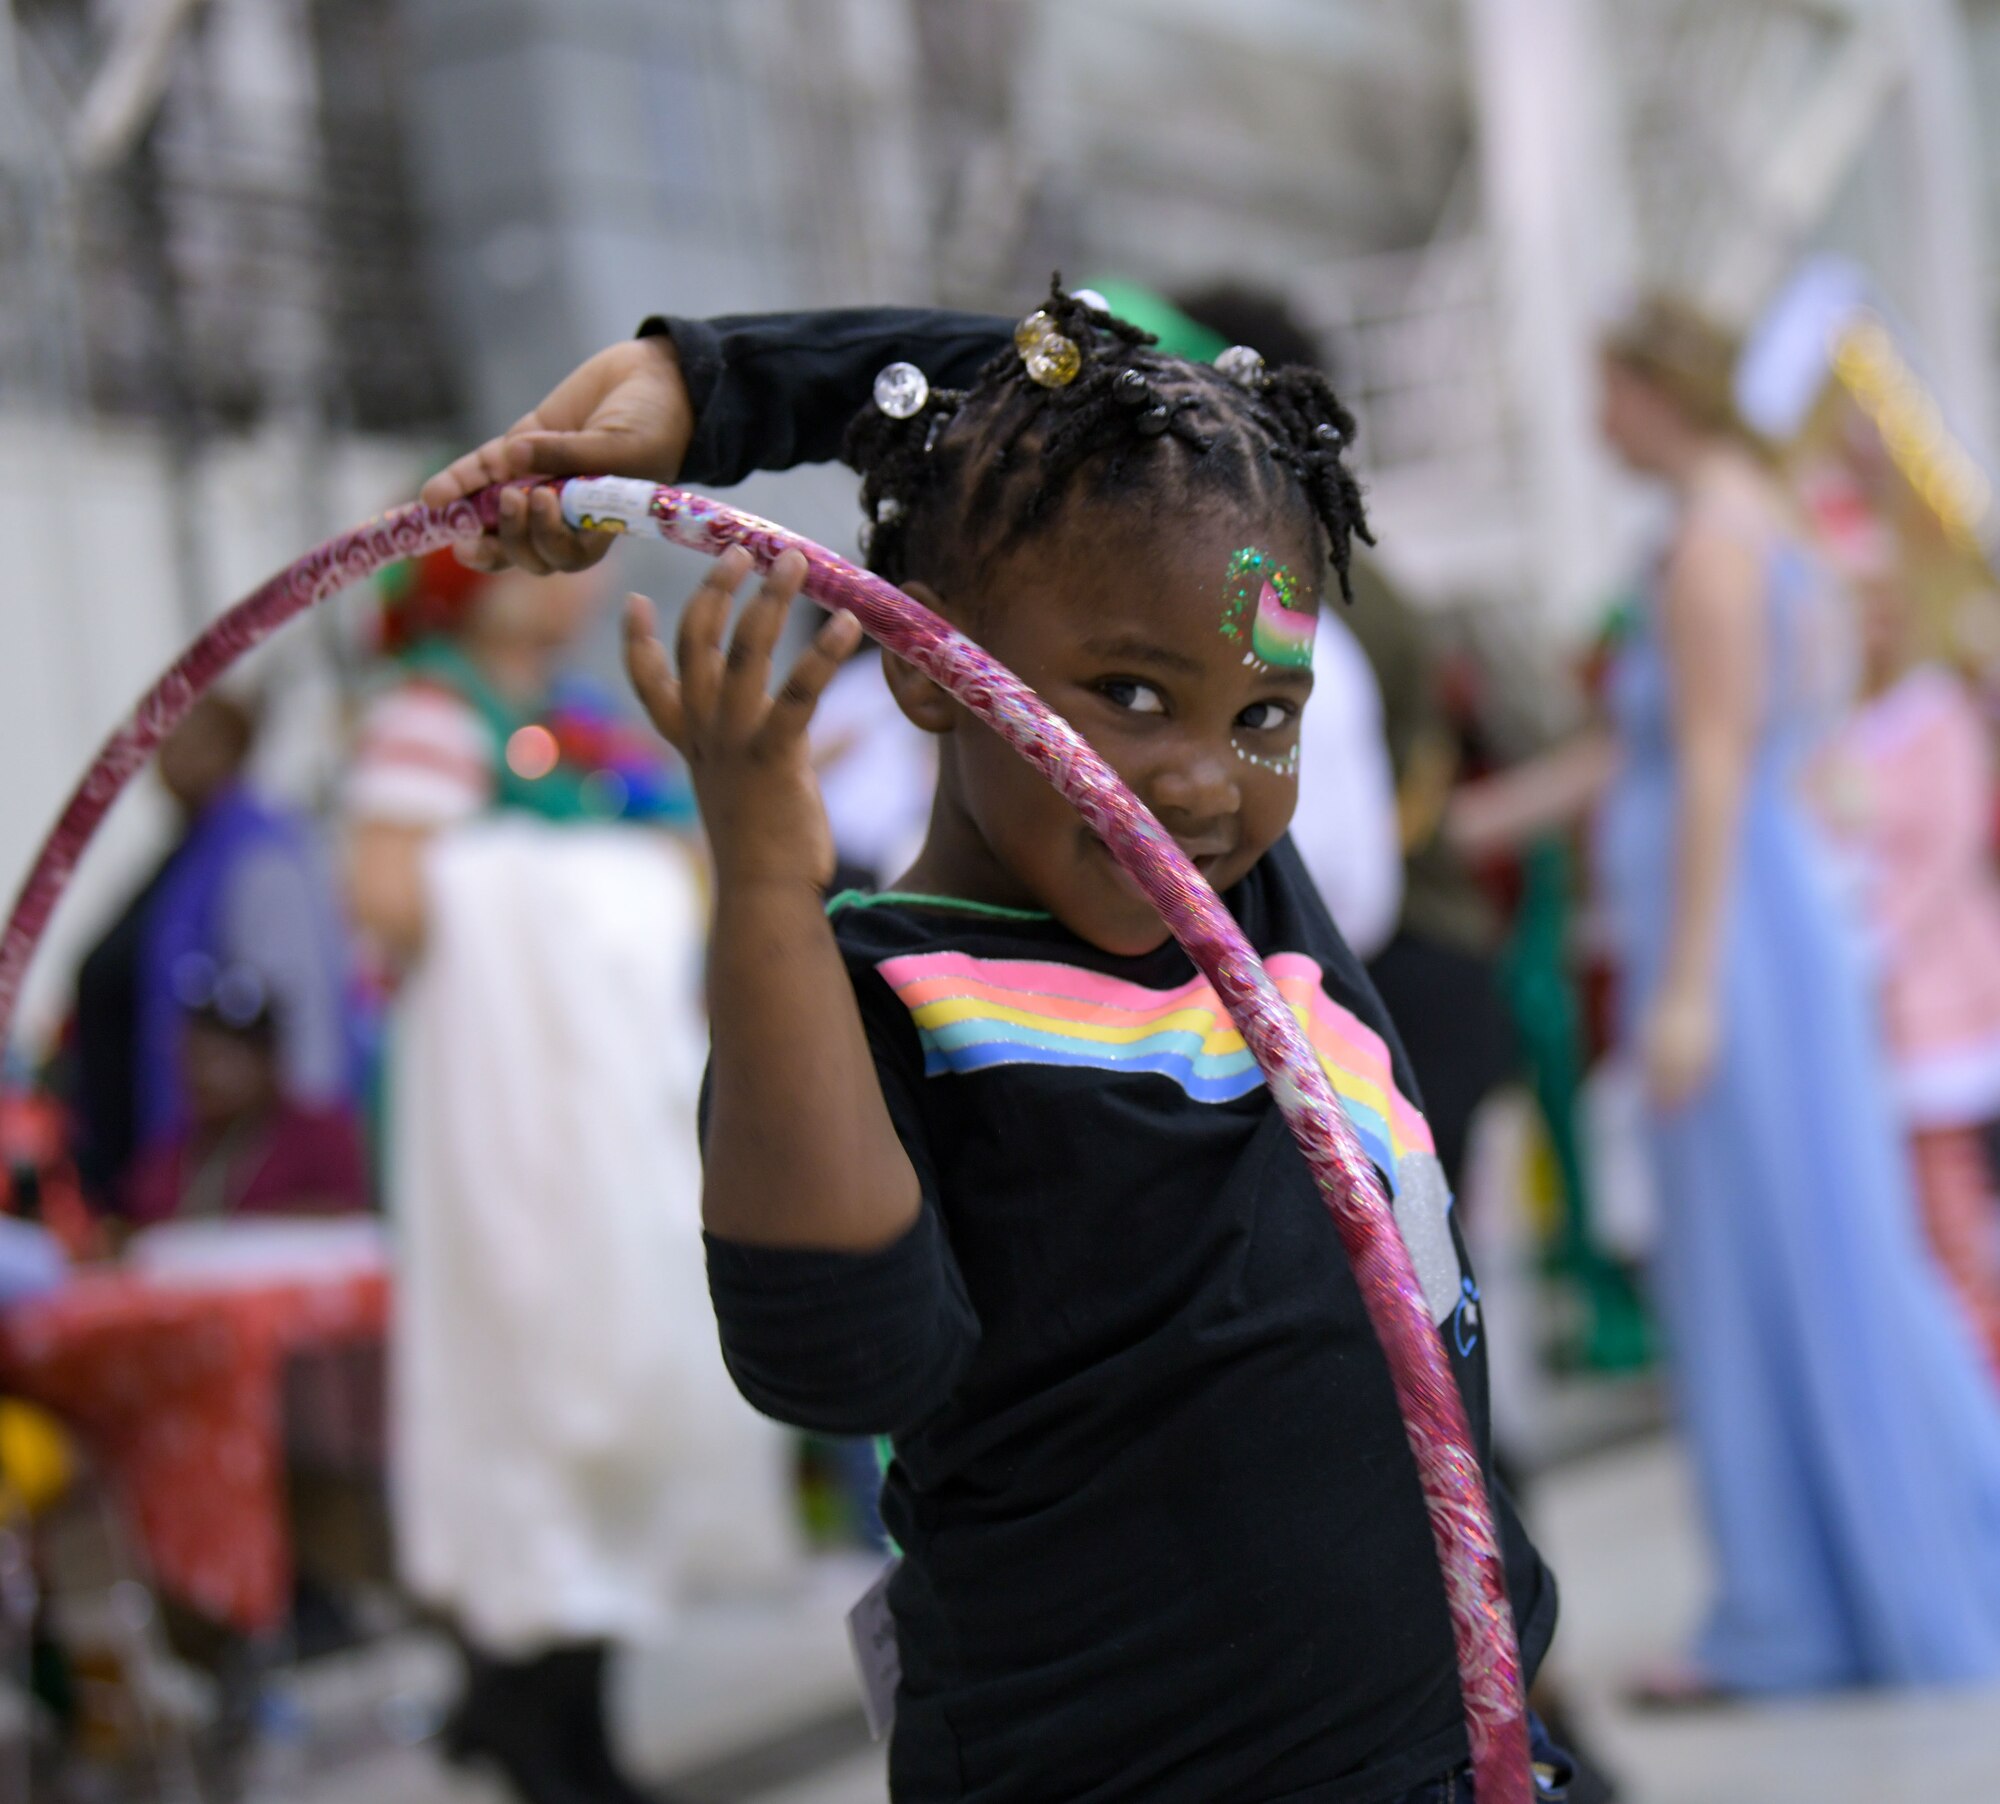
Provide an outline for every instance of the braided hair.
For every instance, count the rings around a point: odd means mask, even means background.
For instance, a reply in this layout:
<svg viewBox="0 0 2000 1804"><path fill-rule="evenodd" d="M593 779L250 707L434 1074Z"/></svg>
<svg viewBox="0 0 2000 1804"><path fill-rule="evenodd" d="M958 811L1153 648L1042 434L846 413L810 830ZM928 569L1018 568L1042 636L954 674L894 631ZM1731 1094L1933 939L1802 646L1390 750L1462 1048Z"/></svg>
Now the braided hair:
<svg viewBox="0 0 2000 1804"><path fill-rule="evenodd" d="M948 589L989 559L1010 551L1053 523L1076 494L1164 513L1214 499L1297 510L1315 539L1320 534L1347 599L1353 540L1372 543L1357 482L1342 458L1355 424L1320 371L1300 365L1266 371L1252 352L1228 352L1218 366L1191 363L1155 350L1156 338L1062 288L1059 274L1043 307L966 390L927 390L920 406L897 415L871 404L848 427L842 458L862 476L863 545L869 568L892 583L921 578ZM1039 380L1030 368L1037 345L1071 364L1068 381Z"/></svg>

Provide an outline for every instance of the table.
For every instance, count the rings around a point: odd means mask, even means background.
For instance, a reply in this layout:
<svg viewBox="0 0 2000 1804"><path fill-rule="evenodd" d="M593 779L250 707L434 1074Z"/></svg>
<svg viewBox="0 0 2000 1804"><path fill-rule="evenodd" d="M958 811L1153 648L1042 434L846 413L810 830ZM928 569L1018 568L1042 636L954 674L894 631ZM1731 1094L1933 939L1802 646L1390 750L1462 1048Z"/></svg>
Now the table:
<svg viewBox="0 0 2000 1804"><path fill-rule="evenodd" d="M110 1270L82 1273L64 1289L0 1317L0 1388L54 1411L79 1434L105 1470L158 1588L248 1635L265 1634L283 1625L292 1600L292 1546L286 1510L284 1384L287 1363L301 1354L380 1341L387 1329L391 1287L384 1271L350 1271L323 1278L211 1282Z"/></svg>

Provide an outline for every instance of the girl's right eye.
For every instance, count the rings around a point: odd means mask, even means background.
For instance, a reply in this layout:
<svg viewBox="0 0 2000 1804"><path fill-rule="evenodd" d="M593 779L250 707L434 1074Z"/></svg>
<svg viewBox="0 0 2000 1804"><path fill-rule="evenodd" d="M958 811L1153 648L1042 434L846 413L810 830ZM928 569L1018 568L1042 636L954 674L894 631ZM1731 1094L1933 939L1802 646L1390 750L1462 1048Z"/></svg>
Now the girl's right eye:
<svg viewBox="0 0 2000 1804"><path fill-rule="evenodd" d="M1114 678L1098 684L1099 692L1116 707L1135 713L1165 713L1165 702L1159 691L1149 684L1134 679Z"/></svg>

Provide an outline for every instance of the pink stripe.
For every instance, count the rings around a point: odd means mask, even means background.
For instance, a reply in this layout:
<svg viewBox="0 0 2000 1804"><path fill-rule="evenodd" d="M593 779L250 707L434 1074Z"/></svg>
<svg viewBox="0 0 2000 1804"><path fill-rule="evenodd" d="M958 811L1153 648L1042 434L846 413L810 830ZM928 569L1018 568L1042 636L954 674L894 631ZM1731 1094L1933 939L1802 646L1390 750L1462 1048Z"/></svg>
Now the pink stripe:
<svg viewBox="0 0 2000 1804"><path fill-rule="evenodd" d="M1399 1149L1434 1153L1435 1140L1424 1116L1400 1091L1386 1042L1365 1023L1330 998L1321 987L1316 973L1312 979L1284 970L1285 954L1268 962L1282 996L1305 1014L1308 1039L1340 1070L1377 1082L1388 1100L1392 1132Z"/></svg>
<svg viewBox="0 0 2000 1804"><path fill-rule="evenodd" d="M1212 990L1206 979L1199 976L1172 990L1161 991L1064 964L1050 962L982 959L958 951L941 951L936 953L907 955L882 961L878 969L900 996L906 984L949 977L964 985L989 986L996 993L1065 997L1088 1004L1134 1012L1154 1012Z"/></svg>
<svg viewBox="0 0 2000 1804"><path fill-rule="evenodd" d="M1050 1019L1095 1024L1136 1025L1188 1009L1206 1009L1222 1019L1223 1009L1211 986L1202 983L1182 992L1149 992L1145 1006L1135 1008L1113 1003L1092 1003L1039 990L1009 989L981 979L939 976L895 987L899 998L913 1011L927 1004L947 1000L968 1000L1030 1012Z"/></svg>

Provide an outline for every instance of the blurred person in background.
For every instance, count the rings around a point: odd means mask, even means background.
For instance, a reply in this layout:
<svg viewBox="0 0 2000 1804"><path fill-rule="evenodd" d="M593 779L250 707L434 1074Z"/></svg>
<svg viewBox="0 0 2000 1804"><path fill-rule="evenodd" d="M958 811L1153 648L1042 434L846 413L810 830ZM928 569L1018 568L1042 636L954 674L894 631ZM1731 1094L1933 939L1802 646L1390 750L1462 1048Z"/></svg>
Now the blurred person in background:
<svg viewBox="0 0 2000 1804"><path fill-rule="evenodd" d="M317 1215L365 1211L371 1200L358 1122L349 1108L311 1105L288 1094L283 1083L280 1009L264 976L246 964L217 967L203 955L190 955L180 966L176 988L183 1018L179 1054L186 1097L186 1119L175 1131L137 1155L120 1214L139 1228L170 1220L219 1219L252 1214Z"/></svg>
<svg viewBox="0 0 2000 1804"><path fill-rule="evenodd" d="M1818 788L1834 828L1857 847L1876 950L1896 1098L1910 1141L1920 1204L1930 1245L1995 1367L2000 1369L2000 1216L1985 1133L2000 1116L2000 877L1995 873L1992 834L1997 799L1990 732L1968 684L1949 664L1925 657L1915 602L1885 558L1860 578L1866 700L1843 731Z"/></svg>
<svg viewBox="0 0 2000 1804"><path fill-rule="evenodd" d="M349 1011L350 956L331 877L309 825L294 812L261 796L245 772L258 729L252 705L226 692L209 692L159 748L158 775L181 816L181 834L171 851L83 962L78 979L76 1037L80 1169L89 1193L109 1208L126 1192L134 1158L179 1141L189 1127L192 1098L182 1056L185 1022L180 990L225 966L254 970L271 1001L279 1088L288 1102L310 1110L341 1110L351 1104L356 1063Z"/></svg>
<svg viewBox="0 0 2000 1804"><path fill-rule="evenodd" d="M686 785L594 695L557 674L600 598L595 578L484 577L438 552L391 579L385 618L398 665L362 723L346 800L349 888L356 921L396 969L395 1025L387 1087L387 1203L397 1226L398 1302L392 1350L392 1488L399 1556L408 1588L454 1623L467 1653L468 1687L447 1731L452 1754L493 1763L530 1804L631 1804L642 1796L615 1760L604 1715L608 1649L660 1639L690 1577L774 1575L790 1556L785 1442L738 1400L720 1361L700 1251L695 1107L706 1037L698 1000L703 937L701 872L685 835Z"/></svg>
<svg viewBox="0 0 2000 1804"><path fill-rule="evenodd" d="M1661 1213L1655 1279L1714 1556L1714 1599L1690 1655L1641 1679L1636 1700L1669 1707L1737 1695L2000 1678L2000 1410L1981 1353L1924 1245L1857 917L1807 790L1811 761L1843 719L1855 681L1851 601L1809 545L1803 516L1733 412L1734 346L1689 307L1656 298L1608 337L1603 360L1603 429L1626 465L1671 490L1677 512L1667 550L1609 673L1611 724L1487 785L1458 811L1460 843L1481 850L1597 809L1595 856L1619 959L1620 1032L1639 1049L1647 1090L1646 1132Z"/></svg>

